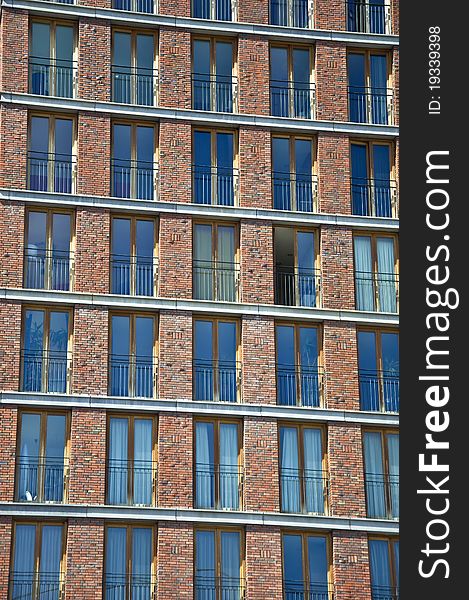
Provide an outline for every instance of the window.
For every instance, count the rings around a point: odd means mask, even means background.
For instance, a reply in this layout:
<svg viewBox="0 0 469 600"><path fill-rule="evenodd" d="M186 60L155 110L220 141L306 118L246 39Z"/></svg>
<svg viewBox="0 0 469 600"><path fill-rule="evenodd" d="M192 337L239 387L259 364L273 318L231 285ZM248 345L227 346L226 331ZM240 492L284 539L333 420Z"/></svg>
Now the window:
<svg viewBox="0 0 469 600"><path fill-rule="evenodd" d="M234 74L234 45L232 41L212 38L202 38L193 40L192 89L193 108L197 110L224 112L233 113L237 90L237 80Z"/></svg>
<svg viewBox="0 0 469 600"><path fill-rule="evenodd" d="M240 398L240 389L241 369L238 361L239 345L239 339L237 322L230 320L205 320L199 319L194 322L194 400L206 401L237 402Z"/></svg>
<svg viewBox="0 0 469 600"><path fill-rule="evenodd" d="M280 430L280 473L281 507L282 512L302 513L327 514L327 473L325 467L326 462L324 454L325 440L324 430L318 427L291 425L281 425Z"/></svg>
<svg viewBox="0 0 469 600"><path fill-rule="evenodd" d="M234 132L224 131L195 130L193 136L193 155L194 159L193 172L193 201L198 204L207 204L229 206L234 206L237 198L238 176L238 171L235 167L237 160L235 149L236 138Z"/></svg>
<svg viewBox="0 0 469 600"><path fill-rule="evenodd" d="M135 505L150 506L155 504L156 480L156 462L154 458L156 450L156 422L152 417L126 416L111 416L108 422L108 451L107 474L107 503L114 505Z"/></svg>
<svg viewBox="0 0 469 600"><path fill-rule="evenodd" d="M34 21L31 23L30 36L31 40L30 45L29 67L30 81L30 91L34 94L72 98L75 94L76 76L75 48L76 44L74 27L59 21Z"/></svg>
<svg viewBox="0 0 469 600"><path fill-rule="evenodd" d="M270 0L270 23L274 25L286 26L304 28L309 28L313 26L313 0Z"/></svg>
<svg viewBox="0 0 469 600"><path fill-rule="evenodd" d="M26 288L59 290L67 291L71 288L72 262L73 253L71 252L73 231L73 218L71 213L54 210L41 211L31 210L26 213L25 268L24 284Z"/></svg>
<svg viewBox="0 0 469 600"><path fill-rule="evenodd" d="M146 13L150 13L150 14L155 12L154 5L154 0L113 0L112 4L112 8L119 10L134 12Z"/></svg>
<svg viewBox="0 0 469 600"><path fill-rule="evenodd" d="M211 300L235 302L238 298L239 284L238 237L238 231L236 225L219 224L197 223L194 226L193 260L193 288L194 298L202 300Z"/></svg>
<svg viewBox="0 0 469 600"><path fill-rule="evenodd" d="M141 314L130 315L126 314L113 314L111 318L110 395L117 396L145 397L150 398L155 396L156 380L156 319L152 316Z"/></svg>
<svg viewBox="0 0 469 600"><path fill-rule="evenodd" d="M395 539L375 538L369 538L369 545L372 600L398 600L399 596L399 540Z"/></svg>
<svg viewBox="0 0 469 600"><path fill-rule="evenodd" d="M32 115L30 122L28 164L28 185L30 190L64 193L72 193L75 185L76 167L76 159L74 153L75 127L73 119L65 117Z"/></svg>
<svg viewBox="0 0 469 600"><path fill-rule="evenodd" d="M321 406L323 393L323 375L319 365L319 343L318 328L309 326L284 324L286 325L276 325L277 380L277 403L281 405L317 407Z"/></svg>
<svg viewBox="0 0 469 600"><path fill-rule="evenodd" d="M195 508L206 508L239 510L241 506L242 494L241 449L242 445L240 424L234 421L195 421Z"/></svg>
<svg viewBox="0 0 469 600"><path fill-rule="evenodd" d="M112 161L111 165L112 191L113 196L123 198L132 198L144 200L154 200L156 193L157 172L156 165L156 149L155 130L154 126L126 123L114 123L112 130Z"/></svg>
<svg viewBox="0 0 469 600"><path fill-rule="evenodd" d="M156 223L153 219L132 217L112 217L111 256L111 293L126 295L151 296L156 295L157 283L156 234L157 228Z"/></svg>
<svg viewBox="0 0 469 600"><path fill-rule="evenodd" d="M271 46L270 51L270 78L271 114L275 116L309 119L314 115L315 98L314 93L315 88L312 80L313 60L311 48L306 47L278 46Z"/></svg>
<svg viewBox="0 0 469 600"><path fill-rule="evenodd" d="M19 502L64 502L66 495L66 486L68 479L68 462L67 451L69 424L67 415L62 413L40 412L20 412L16 468L16 497Z"/></svg>
<svg viewBox="0 0 469 600"><path fill-rule="evenodd" d="M131 600L147 600L153 598L156 590L154 550L155 544L153 528L143 525L123 526L117 525L107 525L105 532L105 554L104 597L108 600L122 600L123 598Z"/></svg>
<svg viewBox="0 0 469 600"><path fill-rule="evenodd" d="M18 522L14 524L13 559L13 565L10 583L10 595L12 599L26 598L36 600L44 598L57 599L64 595L65 543L65 525L61 523L42 523Z"/></svg>
<svg viewBox="0 0 469 600"><path fill-rule="evenodd" d="M398 278L397 239L393 236L381 234L354 235L355 282L356 306L358 310L396 313L398 309Z"/></svg>
<svg viewBox="0 0 469 600"><path fill-rule="evenodd" d="M24 312L22 353L21 390L28 392L51 392L64 393L68 391L71 367L71 354L68 350L71 331L71 313L67 310L59 310L32 308L27 308Z"/></svg>
<svg viewBox="0 0 469 600"><path fill-rule="evenodd" d="M366 496L367 504L367 516L371 518L399 519L399 436L397 432L379 431L364 431L363 435L364 451Z"/></svg>
<svg viewBox="0 0 469 600"><path fill-rule="evenodd" d="M112 101L121 103L154 106L155 102L157 77L156 72L155 39L153 33L139 33L127 31L113 30L112 59Z"/></svg>
<svg viewBox="0 0 469 600"><path fill-rule="evenodd" d="M294 137L272 137L273 187L273 199L274 209L307 212L317 212L317 178L314 173L315 163L313 142L311 139Z"/></svg>
<svg viewBox="0 0 469 600"><path fill-rule="evenodd" d="M284 600L294 600L310 598L314 600L327 600L332 597L329 572L329 541L326 536L313 534L299 533L284 533L282 537L283 571Z"/></svg>
<svg viewBox="0 0 469 600"><path fill-rule="evenodd" d="M234 20L234 13L231 0L192 0L192 17L197 18L215 20L230 21Z"/></svg>
<svg viewBox="0 0 469 600"><path fill-rule="evenodd" d="M244 596L243 561L243 553L244 537L242 531L233 529L196 529L195 534L195 600L241 600Z"/></svg>
<svg viewBox="0 0 469 600"><path fill-rule="evenodd" d="M319 305L320 282L319 249L318 232L310 230L296 229L281 227L275 227L274 233L275 279L275 302L282 305L293 306L315 307Z"/></svg>
<svg viewBox="0 0 469 600"><path fill-rule="evenodd" d="M391 34L391 8L388 0L374 0L370 2L363 0L347 0L347 9L348 31L381 34Z"/></svg>
<svg viewBox="0 0 469 600"><path fill-rule="evenodd" d="M393 152L390 144L369 142L370 143L352 142L351 147L351 181L352 213L358 215L394 218L397 217L397 189L394 177L394 166L392 160Z"/></svg>
<svg viewBox="0 0 469 600"><path fill-rule="evenodd" d="M360 394L361 410L388 412L399 412L399 337L397 332L385 331L359 330L358 335L358 351Z"/></svg>
<svg viewBox="0 0 469 600"><path fill-rule="evenodd" d="M349 117L352 122L380 124L393 124L393 92L389 83L388 55L372 51L365 52L349 52L348 57L349 112Z"/></svg>

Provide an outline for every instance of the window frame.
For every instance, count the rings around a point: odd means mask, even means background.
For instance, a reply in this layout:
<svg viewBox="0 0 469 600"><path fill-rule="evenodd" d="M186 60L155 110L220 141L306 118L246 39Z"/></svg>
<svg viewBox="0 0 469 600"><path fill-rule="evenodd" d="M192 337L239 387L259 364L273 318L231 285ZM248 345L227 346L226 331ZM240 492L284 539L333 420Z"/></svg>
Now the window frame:
<svg viewBox="0 0 469 600"><path fill-rule="evenodd" d="M236 1L230 0L231 12L231 19L226 21L222 20L216 18L217 0L213 2L212 0L208 0L210 14L208 20L219 22L233 23L237 21L238 14ZM190 14L191 18L197 19L204 20L203 18L194 16L194 1L196 0L191 0L191 10Z"/></svg>
<svg viewBox="0 0 469 600"><path fill-rule="evenodd" d="M389 571L392 589L396 590L399 589L399 582L396 576L396 569L393 544L399 543L400 539L399 537L379 535L374 534L368 536L368 552L369 550L369 541L383 541L387 542L389 564L390 572ZM371 575L371 571L370 573L370 584L372 588ZM367 562L371 565L370 557Z"/></svg>

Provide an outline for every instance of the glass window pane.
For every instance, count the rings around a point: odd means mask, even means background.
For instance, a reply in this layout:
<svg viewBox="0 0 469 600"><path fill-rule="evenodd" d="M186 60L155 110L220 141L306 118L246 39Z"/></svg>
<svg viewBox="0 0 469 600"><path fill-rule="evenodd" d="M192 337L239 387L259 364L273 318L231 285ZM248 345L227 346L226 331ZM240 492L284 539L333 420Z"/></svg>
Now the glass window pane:
<svg viewBox="0 0 469 600"><path fill-rule="evenodd" d="M327 541L325 537L315 536L308 536L308 558L309 574L311 591L325 594L324 598L327 598L328 580ZM318 596L322 598L323 596Z"/></svg>
<svg viewBox="0 0 469 600"><path fill-rule="evenodd" d="M41 551L40 559L41 587L46 590L53 590L55 585L58 593L59 576L60 572L60 564L62 556L62 534L63 528L59 525L44 525L42 528ZM46 593L45 596L50 595Z"/></svg>
<svg viewBox="0 0 469 600"><path fill-rule="evenodd" d="M47 154L49 150L49 117L37 117L35 116L31 118L31 124L30 147L32 153L42 153Z"/></svg>
<svg viewBox="0 0 469 600"><path fill-rule="evenodd" d="M297 139L295 142L295 167L297 175L305 175L312 176L312 142L308 140Z"/></svg>
<svg viewBox="0 0 469 600"><path fill-rule="evenodd" d="M137 126L137 160L139 161L152 163L154 159L154 131L153 127Z"/></svg>
<svg viewBox="0 0 469 600"><path fill-rule="evenodd" d="M110 420L109 443L108 479L107 484L108 487L107 500L110 504L126 504L128 500L128 478L129 474L128 457L128 435L129 421L125 418L117 418L113 417Z"/></svg>
<svg viewBox="0 0 469 600"><path fill-rule="evenodd" d="M54 312L56 311L50 313L49 347L50 351L58 351L63 352L67 350L68 340L68 332L69 312Z"/></svg>
<svg viewBox="0 0 469 600"><path fill-rule="evenodd" d="M239 586L240 571L241 565L241 537L239 532L227 532L223 531L221 534L221 566L222 588L227 598L238 598L240 593Z"/></svg>
<svg viewBox="0 0 469 600"><path fill-rule="evenodd" d="M152 530L149 528L136 527L132 529L132 584L133 592L132 597L143 598L150 598L150 592L152 557Z"/></svg>
<svg viewBox="0 0 469 600"><path fill-rule="evenodd" d="M370 72L371 84L372 88L378 92L384 92L387 86L387 57L383 55L370 55Z"/></svg>
<svg viewBox="0 0 469 600"><path fill-rule="evenodd" d="M365 84L365 56L362 54L350 53L348 56L348 78L350 87L364 88Z"/></svg>
<svg viewBox="0 0 469 600"><path fill-rule="evenodd" d="M137 55L136 57L137 67L141 69L153 70L154 54L154 39L152 35L148 35L138 34L136 37L136 49Z"/></svg>
<svg viewBox="0 0 469 600"><path fill-rule="evenodd" d="M130 160L131 156L131 126L127 125L115 124L113 127L113 158L116 160Z"/></svg>
<svg viewBox="0 0 469 600"><path fill-rule="evenodd" d="M225 133L217 133L217 167L227 167L232 168L233 166L234 146L233 143L233 134Z"/></svg>
<svg viewBox="0 0 469 600"><path fill-rule="evenodd" d="M227 78L231 78L232 74L233 51L231 42L216 42L216 72L217 76L223 76Z"/></svg>
<svg viewBox="0 0 469 600"><path fill-rule="evenodd" d="M131 34L123 32L114 32L113 37L113 64L120 66L130 67L131 63ZM116 125L113 127L123 127L120 125Z"/></svg>
<svg viewBox="0 0 469 600"><path fill-rule="evenodd" d="M220 363L227 362L236 362L236 328L236 323L230 322L219 322L218 327L218 359Z"/></svg>
<svg viewBox="0 0 469 600"><path fill-rule="evenodd" d="M358 348L359 370L375 372L377 367L376 358L376 334L372 332L359 331L358 334Z"/></svg>
<svg viewBox="0 0 469 600"><path fill-rule="evenodd" d="M27 244L29 249L34 250L45 250L46 246L46 225L47 217L46 213L38 212L30 212L28 215L28 237Z"/></svg>
<svg viewBox="0 0 469 600"><path fill-rule="evenodd" d="M353 179L366 180L368 176L367 167L367 147L362 144L351 144L351 165L352 177Z"/></svg>
<svg viewBox="0 0 469 600"><path fill-rule="evenodd" d="M381 338L382 357L383 369L384 372L399 374L399 335L394 333L382 333Z"/></svg>
<svg viewBox="0 0 469 600"><path fill-rule="evenodd" d="M310 51L307 49L299 49L295 48L293 51L293 79L295 83L309 84L310 82L311 67L310 66Z"/></svg>
<svg viewBox="0 0 469 600"><path fill-rule="evenodd" d="M27 310L25 316L25 322L24 345L25 351L41 351L43 348L43 335L44 317L45 313L43 311L35 310Z"/></svg>
<svg viewBox="0 0 469 600"><path fill-rule="evenodd" d="M194 162L196 165L207 166L211 166L211 136L210 132L200 131L194 131Z"/></svg>
<svg viewBox="0 0 469 600"><path fill-rule="evenodd" d="M297 254L298 268L301 270L309 270L314 269L315 260L314 243L314 233L310 232L305 232L299 231L297 234Z"/></svg>
<svg viewBox="0 0 469 600"><path fill-rule="evenodd" d="M29 598L31 595L31 583L32 575L35 569L34 560L35 549L36 529L36 525L17 524L15 528L15 545L14 565L15 579L15 592L18 591L19 595L13 597L21 597L23 594Z"/></svg>
<svg viewBox="0 0 469 600"><path fill-rule="evenodd" d="M373 144L373 162L374 178L376 182L389 182L390 178L391 165L390 164L390 149L388 145Z"/></svg>
<svg viewBox="0 0 469 600"><path fill-rule="evenodd" d="M212 531L196 531L195 548L195 576L196 598L202 600L214 597L215 593L215 533Z"/></svg>
<svg viewBox="0 0 469 600"><path fill-rule="evenodd" d="M60 25L57 25L56 30L56 56L58 61L67 61L67 63L73 60L73 45L74 31L72 27Z"/></svg>
<svg viewBox="0 0 469 600"><path fill-rule="evenodd" d="M300 327L300 358L302 367L306 367L317 366L318 358L318 351L317 328L308 328Z"/></svg>
<svg viewBox="0 0 469 600"><path fill-rule="evenodd" d="M106 588L108 593L112 598L116 592L118 596L125 596L125 587L127 568L127 556L126 549L127 531L125 527L108 527L106 530Z"/></svg>
<svg viewBox="0 0 469 600"><path fill-rule="evenodd" d="M289 82L288 56L288 52L287 48L277 47L273 46L270 50L270 67L271 79L276 82Z"/></svg>
<svg viewBox="0 0 469 600"><path fill-rule="evenodd" d="M64 252L68 253L70 249L71 225L71 219L69 214L54 213L52 217L52 249L56 252Z"/></svg>
<svg viewBox="0 0 469 600"><path fill-rule="evenodd" d="M64 155L68 156L72 154L72 145L73 141L72 138L73 124L72 120L68 119L56 119L55 124L55 153L60 155Z"/></svg>
<svg viewBox="0 0 469 600"><path fill-rule="evenodd" d="M196 261L203 261L211 264L212 258L212 225L196 224L194 232L194 257Z"/></svg>
<svg viewBox="0 0 469 600"><path fill-rule="evenodd" d="M295 365L295 356L294 333L294 328L291 326L276 326L276 333L277 355L277 362L279 366L291 366Z"/></svg>
<svg viewBox="0 0 469 600"><path fill-rule="evenodd" d="M146 257L153 258L154 242L154 222L146 220L138 220L136 226L136 249L138 257Z"/></svg>
<svg viewBox="0 0 469 600"><path fill-rule="evenodd" d="M381 597L387 597L391 595L391 583L389 557L388 542L384 540L369 540L370 560L372 595L380 598Z"/></svg>
<svg viewBox="0 0 469 600"><path fill-rule="evenodd" d="M113 355L125 357L129 355L130 321L128 316L114 316L112 318L112 330L111 351Z"/></svg>
<svg viewBox="0 0 469 600"><path fill-rule="evenodd" d="M193 46L194 55L193 58L193 68L195 74L203 74L210 75L210 41L206 40L195 40Z"/></svg>
<svg viewBox="0 0 469 600"><path fill-rule="evenodd" d="M115 258L119 258L130 257L131 252L130 243L130 238L131 234L130 231L131 223L130 219L113 218L112 221L112 253Z"/></svg>
<svg viewBox="0 0 469 600"><path fill-rule="evenodd" d="M153 333L154 321L152 317L136 317L135 321L136 323L136 335L135 344L137 357L148 358L152 358L153 354L154 332Z"/></svg>
<svg viewBox="0 0 469 600"><path fill-rule="evenodd" d="M283 557L284 579L284 584L287 595L295 592L304 592L304 586L303 560L302 553L302 539L300 535L283 535Z"/></svg>
<svg viewBox="0 0 469 600"><path fill-rule="evenodd" d="M291 169L290 164L290 148L289 139L285 138L278 138L274 137L272 140L273 164L273 169L275 173L290 173Z"/></svg>
<svg viewBox="0 0 469 600"><path fill-rule="evenodd" d="M196 360L211 362L213 357L213 324L209 321L195 321L195 340L194 353Z"/></svg>
<svg viewBox="0 0 469 600"><path fill-rule="evenodd" d="M66 417L63 415L47 415L47 422L46 447L46 458L59 458L63 460L65 448L65 433Z"/></svg>
<svg viewBox="0 0 469 600"><path fill-rule="evenodd" d="M46 23L32 22L31 58L43 58L50 59L50 25Z"/></svg>
<svg viewBox="0 0 469 600"><path fill-rule="evenodd" d="M21 417L20 453L22 458L34 457L35 458L39 457L40 445L40 426L41 416L38 414L23 413Z"/></svg>

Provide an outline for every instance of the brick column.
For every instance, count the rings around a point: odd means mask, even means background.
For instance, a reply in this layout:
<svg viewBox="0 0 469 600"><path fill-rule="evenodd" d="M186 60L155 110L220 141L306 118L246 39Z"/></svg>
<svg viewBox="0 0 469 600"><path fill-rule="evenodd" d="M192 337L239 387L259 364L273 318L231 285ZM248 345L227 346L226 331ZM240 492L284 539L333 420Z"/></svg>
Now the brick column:
<svg viewBox="0 0 469 600"><path fill-rule="evenodd" d="M251 208L273 208L272 195L271 136L269 131L252 127L239 127L239 164L240 180L239 184L240 198L240 206Z"/></svg>
<svg viewBox="0 0 469 600"><path fill-rule="evenodd" d="M11 502L14 500L15 478L15 454L17 438L17 429L18 413L17 408L6 406L2 406L1 410L2 416L2 423L0 431L0 480L2 483L0 487L0 502Z"/></svg>
<svg viewBox="0 0 469 600"><path fill-rule="evenodd" d="M27 93L29 88L28 81L29 37L28 11L2 7L2 12L0 26L0 53L2 65L0 76L0 82L1 88L4 92ZM5 136L2 140L6 141Z"/></svg>
<svg viewBox="0 0 469 600"><path fill-rule="evenodd" d="M78 292L99 293L110 293L110 211L98 209L76 209L76 235L74 281L74 290Z"/></svg>
<svg viewBox="0 0 469 600"><path fill-rule="evenodd" d="M239 112L244 113L262 115L270 115L270 71L269 42L261 37L253 35L240 35L238 41L238 81L239 87L238 102Z"/></svg>
<svg viewBox="0 0 469 600"><path fill-rule="evenodd" d="M191 17L191 0L159 0L158 13L162 15L168 15L182 17Z"/></svg>
<svg viewBox="0 0 469 600"><path fill-rule="evenodd" d="M160 50L159 59L159 106L165 107L185 109L191 108L191 36L190 32L178 29L172 28L161 27L159 31L159 46Z"/></svg>
<svg viewBox="0 0 469 600"><path fill-rule="evenodd" d="M112 0L77 0L77 4L80 5L99 8L112 8Z"/></svg>
<svg viewBox="0 0 469 600"><path fill-rule="evenodd" d="M322 226L321 231L321 266L322 288L322 304L324 308L339 309L355 309L354 286L354 263L352 230L334 226Z"/></svg>
<svg viewBox="0 0 469 600"><path fill-rule="evenodd" d="M194 596L193 586L194 554L194 540L193 525L184 523L178 523L160 522L158 528L158 548L157 557L158 589L157 596L158 600L192 600Z"/></svg>
<svg viewBox="0 0 469 600"><path fill-rule="evenodd" d="M261 24L269 24L269 0L243 0L238 3L238 22Z"/></svg>
<svg viewBox="0 0 469 600"><path fill-rule="evenodd" d="M320 133L318 136L318 147L319 211L323 213L342 214L351 214L350 169L350 143L347 135Z"/></svg>
<svg viewBox="0 0 469 600"><path fill-rule="evenodd" d="M82 99L101 101L107 102L111 100L111 53L112 49L111 38L111 22L89 18L80 18L79 28L78 92L78 97Z"/></svg>
<svg viewBox="0 0 469 600"><path fill-rule="evenodd" d="M160 216L159 227L159 296L170 298L192 298L192 221L190 217L162 213Z"/></svg>
<svg viewBox="0 0 469 600"><path fill-rule="evenodd" d="M240 235L241 263L240 267L241 277L241 290L242 302L251 303L273 304L274 299L273 276L273 226L260 221L242 220Z"/></svg>
<svg viewBox="0 0 469 600"><path fill-rule="evenodd" d="M159 366L158 397L164 399L171 399L192 400L192 315L188 312L161 310L159 314Z"/></svg>
<svg viewBox="0 0 469 600"><path fill-rule="evenodd" d="M323 326L324 332L324 347L326 386L326 399L327 407L331 409L348 410L360 410L359 396L358 375L357 340L355 324L345 322L325 321Z"/></svg>
<svg viewBox="0 0 469 600"><path fill-rule="evenodd" d="M347 75L347 62L346 45L335 42L325 42L317 40L316 45L316 85L317 107L316 117L320 120L343 121L348 121Z"/></svg>
<svg viewBox="0 0 469 600"><path fill-rule="evenodd" d="M88 112L80 112L78 119L78 158L77 181L77 193L86 195L109 196L111 191L110 184L111 131L111 122L109 117L105 117Z"/></svg>
<svg viewBox="0 0 469 600"><path fill-rule="evenodd" d="M12 303L2 302L0 305L0 390L5 391L18 391L20 380L20 352L21 330L21 321L22 309L20 303Z"/></svg>
<svg viewBox="0 0 469 600"><path fill-rule="evenodd" d="M1 594L4 598L8 598L8 582L11 565L11 557L12 535L13 530L11 517L1 516L0 519L0 590Z"/></svg>
<svg viewBox="0 0 469 600"><path fill-rule="evenodd" d="M107 395L108 389L108 338L109 318L107 309L98 307L90 308L86 306L76 306L74 313L74 333L72 387L72 393L92 395Z"/></svg>
<svg viewBox="0 0 469 600"><path fill-rule="evenodd" d="M281 532L279 527L253 526L247 525L246 530L246 559L247 585L246 600L267 600L283 598Z"/></svg>
<svg viewBox="0 0 469 600"><path fill-rule="evenodd" d="M0 121L2 128L2 144L0 144L0 187L26 190L27 158L28 146L27 137L28 112L26 108L21 106L4 105L0 107Z"/></svg>
<svg viewBox="0 0 469 600"><path fill-rule="evenodd" d="M104 520L69 518L67 527L66 574L66 600L101 600L102 592L104 561Z"/></svg>
<svg viewBox="0 0 469 600"><path fill-rule="evenodd" d="M343 31L347 29L346 20L346 0L315 0L314 7L314 22L315 28L320 29Z"/></svg>
<svg viewBox="0 0 469 600"><path fill-rule="evenodd" d="M242 363L243 367L242 376L242 395L244 403L263 404L276 404L275 357L275 330L274 319L269 317L250 317L244 316L242 322Z"/></svg>
<svg viewBox="0 0 469 600"><path fill-rule="evenodd" d="M3 201L0 204L0 255L2 258L0 269L0 287L8 287L23 288L23 283L24 236L24 223L25 208L24 204L15 202Z"/></svg>
<svg viewBox="0 0 469 600"><path fill-rule="evenodd" d="M391 33L395 35L399 35L399 25L400 21L399 20L399 0L391 0L390 5L391 3L391 15L392 29Z"/></svg>
<svg viewBox="0 0 469 600"><path fill-rule="evenodd" d="M367 534L360 532L344 532L334 531L332 535L333 539L333 562L335 591L334 598L338 600L371 600L370 577Z"/></svg>
<svg viewBox="0 0 469 600"><path fill-rule="evenodd" d="M178 121L161 120L159 128L159 144L160 148L159 157L159 199L162 201L192 203L192 155L191 151L192 135L191 124Z"/></svg>
<svg viewBox="0 0 469 600"><path fill-rule="evenodd" d="M394 104L393 108L394 112L394 120L392 124L398 126L399 124L399 48L395 47L392 54L392 86L394 97Z"/></svg>

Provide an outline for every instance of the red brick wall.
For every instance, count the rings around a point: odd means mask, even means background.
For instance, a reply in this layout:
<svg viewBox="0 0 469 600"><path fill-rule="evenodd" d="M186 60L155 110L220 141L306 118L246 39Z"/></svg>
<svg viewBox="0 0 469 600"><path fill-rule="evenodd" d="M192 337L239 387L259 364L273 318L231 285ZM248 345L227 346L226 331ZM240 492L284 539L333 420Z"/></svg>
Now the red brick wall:
<svg viewBox="0 0 469 600"><path fill-rule="evenodd" d="M246 600L267 600L283 598L282 579L282 564L281 533L280 529L275 527L246 526L246 555L247 587Z"/></svg>
<svg viewBox="0 0 469 600"><path fill-rule="evenodd" d="M392 56L392 77L394 96L394 120L392 124L399 126L399 48L394 48Z"/></svg>
<svg viewBox="0 0 469 600"><path fill-rule="evenodd" d="M354 290L354 274L352 230L333 226L322 226L321 231L321 265L322 287L322 304L323 308L340 309L355 309Z"/></svg>
<svg viewBox="0 0 469 600"><path fill-rule="evenodd" d="M188 217L178 216L162 213L160 217L159 229L160 233L159 242L159 296L170 298L192 298L192 220Z"/></svg>
<svg viewBox="0 0 469 600"><path fill-rule="evenodd" d="M66 600L80 599L81 600L100 600L102 596L103 569L104 565L104 521L100 520L69 518L67 527L66 568Z"/></svg>
<svg viewBox="0 0 469 600"><path fill-rule="evenodd" d="M0 144L0 187L19 189L26 189L27 157L27 134L28 112L25 107L19 106L4 105L0 107L0 128L2 132L2 144Z"/></svg>
<svg viewBox="0 0 469 600"><path fill-rule="evenodd" d="M159 105L164 107L177 108L183 108L187 109L191 108L191 36L189 32L172 28L161 27L159 34L160 39L159 72Z"/></svg>
<svg viewBox="0 0 469 600"><path fill-rule="evenodd" d="M111 8L112 6L112 0L77 0L77 4L85 6L88 6L100 8Z"/></svg>
<svg viewBox="0 0 469 600"><path fill-rule="evenodd" d="M350 145L348 136L337 134L324 134L320 133L318 136L318 159L319 201L319 212L338 214L351 214L350 169Z"/></svg>
<svg viewBox="0 0 469 600"><path fill-rule="evenodd" d="M2 7L0 27L0 89L5 92L28 93L28 67L29 49L28 12L21 10Z"/></svg>
<svg viewBox="0 0 469 600"><path fill-rule="evenodd" d="M72 381L72 392L80 394L94 394L107 395L108 385L108 310L97 307L93 308L77 305L74 312L73 368Z"/></svg>
<svg viewBox="0 0 469 600"><path fill-rule="evenodd" d="M342 31L346 29L346 2L343 0L315 0L314 5L314 16L315 28L320 29L337 30Z"/></svg>
<svg viewBox="0 0 469 600"><path fill-rule="evenodd" d="M348 121L347 76L347 66L346 45L336 42L325 42L317 40L316 45L316 82L318 82L316 90L317 100L317 105L316 118L320 120Z"/></svg>
<svg viewBox="0 0 469 600"><path fill-rule="evenodd" d="M0 390L7 391L18 391L20 378L20 351L21 329L21 303L0 303Z"/></svg>
<svg viewBox="0 0 469 600"><path fill-rule="evenodd" d="M160 147L159 156L159 197L161 201L191 203L192 199L191 195L192 183L192 160L191 153L192 135L191 124L178 121L160 120L159 132Z"/></svg>
<svg viewBox="0 0 469 600"><path fill-rule="evenodd" d="M78 160L77 183L77 193L87 195L110 196L111 123L109 118L87 112L80 112L78 120Z"/></svg>
<svg viewBox="0 0 469 600"><path fill-rule="evenodd" d="M367 535L362 532L345 532L333 531L333 562L335 589L335 593L334 598L338 600L371 600L370 578Z"/></svg>
<svg viewBox="0 0 469 600"><path fill-rule="evenodd" d="M392 31L391 33L395 35L399 35L399 0L391 0L391 13L392 27Z"/></svg>
<svg viewBox="0 0 469 600"><path fill-rule="evenodd" d="M0 591L5 599L8 593L8 582L10 566L12 535L12 517L2 516L0 518Z"/></svg>
<svg viewBox="0 0 469 600"><path fill-rule="evenodd" d="M245 0L238 3L238 21L242 22L252 23L269 24L269 0Z"/></svg>
<svg viewBox="0 0 469 600"><path fill-rule="evenodd" d="M158 591L157 596L158 600L192 600L194 596L193 588L194 550L194 536L192 524L160 522L158 528L158 548L157 557Z"/></svg>
<svg viewBox="0 0 469 600"><path fill-rule="evenodd" d="M244 316L242 323L242 363L243 369L242 382L242 394L244 403L265 404L276 404L275 357L275 327L273 318L267 317L250 317Z"/></svg>
<svg viewBox="0 0 469 600"><path fill-rule="evenodd" d="M19 288L23 287L23 267L24 245L24 205L16 202L6 202L0 202L0 253L1 257L0 276L0 287L14 287Z"/></svg>
<svg viewBox="0 0 469 600"><path fill-rule="evenodd" d="M239 92L238 101L240 113L247 113L261 115L270 115L270 90L269 85L270 73L269 42L261 37L253 35L240 35L238 41L238 72Z"/></svg>
<svg viewBox="0 0 469 600"><path fill-rule="evenodd" d="M161 310L159 314L159 364L158 397L164 399L177 399L192 400L192 317L191 313L167 310Z"/></svg>
<svg viewBox="0 0 469 600"><path fill-rule="evenodd" d="M111 100L111 29L110 22L88 18L81 18L79 22L78 98L107 102Z"/></svg>
<svg viewBox="0 0 469 600"><path fill-rule="evenodd" d="M1 411L2 418L0 432L0 480L2 483L0 487L0 502L10 502L14 500L15 477L15 462L17 431L17 409L7 406L2 406Z"/></svg>
<svg viewBox="0 0 469 600"><path fill-rule="evenodd" d="M110 289L110 212L106 210L76 209L76 242L75 249L74 290L78 292L99 293L109 293Z"/></svg>
<svg viewBox="0 0 469 600"><path fill-rule="evenodd" d="M191 17L191 0L158 0L158 13L164 15L169 15L183 17Z"/></svg>
<svg viewBox="0 0 469 600"><path fill-rule="evenodd" d="M239 127L239 160L240 180L239 184L240 196L239 203L241 207L258 208L272 208L271 151L271 137L269 131L252 127Z"/></svg>
<svg viewBox="0 0 469 600"><path fill-rule="evenodd" d="M273 229L271 224L260 221L242 220L240 233L241 265L241 280L242 302L249 303L265 303L270 304L274 303L273 286Z"/></svg>

